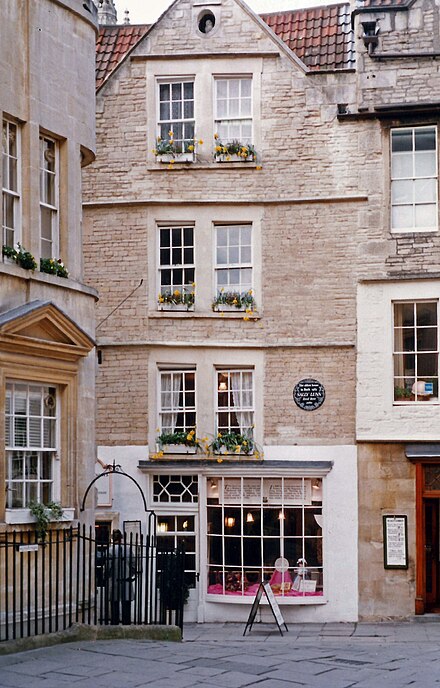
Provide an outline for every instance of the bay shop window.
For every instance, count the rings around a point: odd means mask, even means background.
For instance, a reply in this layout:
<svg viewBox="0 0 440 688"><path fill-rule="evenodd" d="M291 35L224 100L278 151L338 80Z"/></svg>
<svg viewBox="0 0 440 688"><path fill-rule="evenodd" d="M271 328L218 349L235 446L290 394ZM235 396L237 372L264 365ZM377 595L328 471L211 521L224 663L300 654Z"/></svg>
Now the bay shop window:
<svg viewBox="0 0 440 688"><path fill-rule="evenodd" d="M220 596L254 596L261 581L269 581L275 595L286 598L323 597L322 500L322 478L260 477L222 477L207 478L208 595Z"/></svg>

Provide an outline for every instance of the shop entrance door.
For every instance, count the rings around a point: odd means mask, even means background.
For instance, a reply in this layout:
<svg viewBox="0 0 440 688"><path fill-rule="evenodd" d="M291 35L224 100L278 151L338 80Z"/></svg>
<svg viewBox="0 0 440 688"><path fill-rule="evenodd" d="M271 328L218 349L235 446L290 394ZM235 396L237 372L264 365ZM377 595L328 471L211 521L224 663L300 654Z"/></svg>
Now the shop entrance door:
<svg viewBox="0 0 440 688"><path fill-rule="evenodd" d="M424 506L425 546L424 544L425 556L425 582L426 588L425 607L427 612L435 612L440 613L440 587L439 574L440 570L439 525L439 498L433 499L424 499Z"/></svg>

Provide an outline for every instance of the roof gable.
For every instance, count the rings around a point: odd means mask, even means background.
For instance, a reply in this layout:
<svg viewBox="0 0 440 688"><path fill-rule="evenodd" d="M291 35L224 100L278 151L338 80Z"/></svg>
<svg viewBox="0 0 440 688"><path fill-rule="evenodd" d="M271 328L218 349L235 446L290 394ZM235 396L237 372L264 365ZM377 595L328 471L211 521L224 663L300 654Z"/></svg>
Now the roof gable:
<svg viewBox="0 0 440 688"><path fill-rule="evenodd" d="M349 3L341 3L333 5L257 15L240 0L234 1L263 28L269 27L268 35L282 47L301 65L314 71L347 69L354 68L355 62L354 36L351 21L351 8ZM166 16L179 4L179 0L175 0L163 13L154 25L121 25L100 27L96 47L96 87L98 91L112 74L122 63L153 27L157 27ZM388 4L405 5L413 0L364 0L365 7L380 6Z"/></svg>
<svg viewBox="0 0 440 688"><path fill-rule="evenodd" d="M213 10L218 12L221 22L210 35L208 43L204 43L195 28L195 15L204 9L198 2L190 3L186 0L174 0L152 27L149 33L150 44L148 53L164 55L175 52L184 52L189 58L194 54L209 56L218 53L229 53L235 57L243 53L277 52L281 51L304 72L308 71L306 66L254 11L242 0L218 0ZM179 50L181 44L184 51Z"/></svg>
<svg viewBox="0 0 440 688"><path fill-rule="evenodd" d="M95 344L91 337L86 333L68 316L52 302L36 300L0 314L0 342L3 347L12 346L14 351L21 348L31 349L34 355L50 356L72 360L85 356L91 351Z"/></svg>

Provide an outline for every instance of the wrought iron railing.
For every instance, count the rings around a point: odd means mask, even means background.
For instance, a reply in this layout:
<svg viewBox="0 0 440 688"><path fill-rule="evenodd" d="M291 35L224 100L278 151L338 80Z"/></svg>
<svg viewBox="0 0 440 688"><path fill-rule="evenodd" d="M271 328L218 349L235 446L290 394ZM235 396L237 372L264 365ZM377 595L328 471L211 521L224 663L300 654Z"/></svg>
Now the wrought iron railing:
<svg viewBox="0 0 440 688"><path fill-rule="evenodd" d="M35 530L5 533L0 541L0 641L21 638L64 630L76 622L88 624L174 624L183 627L184 584L184 553L180 551L164 552L157 551L155 535L124 535L121 543L111 544L96 543L93 529L79 526L75 528L59 528L48 531L43 541L39 540Z"/></svg>

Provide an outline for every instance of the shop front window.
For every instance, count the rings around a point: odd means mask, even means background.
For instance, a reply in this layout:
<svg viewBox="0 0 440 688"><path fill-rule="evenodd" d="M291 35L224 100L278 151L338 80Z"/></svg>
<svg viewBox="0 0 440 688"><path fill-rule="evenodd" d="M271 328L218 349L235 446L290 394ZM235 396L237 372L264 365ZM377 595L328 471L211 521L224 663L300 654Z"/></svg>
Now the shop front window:
<svg viewBox="0 0 440 688"><path fill-rule="evenodd" d="M322 480L314 478L293 478L281 477L273 478L221 477L208 479L207 490L208 540L208 593L214 595L254 596L261 581L268 581L276 595L287 598L323 595L322 516Z"/></svg>

